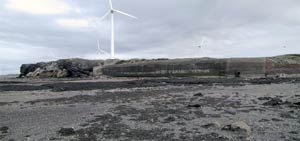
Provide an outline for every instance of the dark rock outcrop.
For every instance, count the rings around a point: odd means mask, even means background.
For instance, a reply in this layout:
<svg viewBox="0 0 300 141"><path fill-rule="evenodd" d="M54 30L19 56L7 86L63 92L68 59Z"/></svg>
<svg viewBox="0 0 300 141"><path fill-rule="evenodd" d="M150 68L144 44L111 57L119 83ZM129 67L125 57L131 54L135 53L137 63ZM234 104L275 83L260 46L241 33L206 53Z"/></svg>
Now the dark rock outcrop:
<svg viewBox="0 0 300 141"><path fill-rule="evenodd" d="M20 77L26 76L28 73L33 72L38 68L39 68L45 63L39 63L35 64L23 64L20 69Z"/></svg>
<svg viewBox="0 0 300 141"><path fill-rule="evenodd" d="M273 98L270 100L264 103L263 104L263 105L268 106L276 106L284 104L284 101L277 97L276 97L274 98Z"/></svg>
<svg viewBox="0 0 300 141"><path fill-rule="evenodd" d="M74 129L72 128L62 128L57 132L62 136L70 136L75 134L76 133Z"/></svg>
<svg viewBox="0 0 300 141"><path fill-rule="evenodd" d="M2 126L4 127L0 127L0 132L4 134L5 132L5 134L8 133L9 128L6 126Z"/></svg>
<svg viewBox="0 0 300 141"><path fill-rule="evenodd" d="M94 60L74 59L64 59L62 60L54 61L45 63L29 64L25 64L21 66L21 72L20 77L24 77L43 78L55 78L74 77L86 77L90 76L93 72L94 67L98 66L102 66L105 62L101 60Z"/></svg>

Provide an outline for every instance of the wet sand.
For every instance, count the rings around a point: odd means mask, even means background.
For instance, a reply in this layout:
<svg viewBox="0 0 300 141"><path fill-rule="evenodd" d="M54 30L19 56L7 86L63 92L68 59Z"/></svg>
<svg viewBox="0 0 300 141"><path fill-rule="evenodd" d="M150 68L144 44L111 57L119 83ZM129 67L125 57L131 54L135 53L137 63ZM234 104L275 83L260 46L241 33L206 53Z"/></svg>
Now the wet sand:
<svg viewBox="0 0 300 141"><path fill-rule="evenodd" d="M274 79L257 79L251 80L247 79L199 78L183 78L129 79L125 78L100 80L94 79L67 79L63 80L53 79L45 79L41 80L33 79L10 79L0 80L0 140L129 140L211 140L215 141L234 140L245 140L270 141L275 140L300 141L300 78ZM233 126L235 122L239 123L238 129Z"/></svg>

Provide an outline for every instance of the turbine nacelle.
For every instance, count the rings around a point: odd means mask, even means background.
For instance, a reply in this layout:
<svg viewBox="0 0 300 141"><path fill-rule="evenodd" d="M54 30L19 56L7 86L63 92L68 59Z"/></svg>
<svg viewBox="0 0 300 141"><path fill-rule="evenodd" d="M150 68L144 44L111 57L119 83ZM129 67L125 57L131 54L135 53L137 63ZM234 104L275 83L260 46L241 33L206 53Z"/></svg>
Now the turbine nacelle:
<svg viewBox="0 0 300 141"><path fill-rule="evenodd" d="M99 22L104 20L108 15L109 17L109 13L110 14L118 13L126 16L134 19L138 19L138 18L134 16L127 13L123 12L119 10L114 9L110 9L107 13L106 11L106 14L99 19Z"/></svg>
<svg viewBox="0 0 300 141"><path fill-rule="evenodd" d="M110 8L108 11L109 12L105 12L107 13L99 19L99 22L102 21L110 14L113 15L111 14L117 13L127 16L134 19L138 19L138 18L132 15L119 10L114 9L112 5L112 0L109 0L109 4Z"/></svg>

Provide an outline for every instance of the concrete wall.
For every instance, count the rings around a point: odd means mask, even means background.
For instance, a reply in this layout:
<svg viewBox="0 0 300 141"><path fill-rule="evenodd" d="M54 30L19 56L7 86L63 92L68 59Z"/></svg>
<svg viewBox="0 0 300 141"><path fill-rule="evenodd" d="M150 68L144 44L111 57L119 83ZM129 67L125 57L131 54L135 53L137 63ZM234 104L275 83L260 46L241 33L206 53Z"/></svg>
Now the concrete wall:
<svg viewBox="0 0 300 141"><path fill-rule="evenodd" d="M162 60L151 60L135 61L134 63L130 63L118 64L107 66L102 69L103 74L106 75L118 77L153 77L176 76L216 76L220 77L224 76L229 77L236 77L238 73L240 77L264 77L268 75L272 76L284 74L289 75L296 75L300 74L300 63L294 59L281 59L284 57L271 57L269 58L240 58L218 59L205 58L195 59L184 59Z"/></svg>
<svg viewBox="0 0 300 141"><path fill-rule="evenodd" d="M153 76L151 77L170 76L225 76L226 61L222 59L177 59L173 60L150 61L144 61L132 64L123 64L108 66L102 69L104 75L116 76L135 77L135 76L146 77Z"/></svg>
<svg viewBox="0 0 300 141"><path fill-rule="evenodd" d="M266 70L266 58L229 58L231 59L227 59L227 65L225 73L228 76L233 76L238 73L239 73L241 77L260 77L265 76Z"/></svg>
<svg viewBox="0 0 300 141"><path fill-rule="evenodd" d="M256 76L265 76L265 58L253 59L242 59L236 58L238 59L181 59L158 61L148 61L137 63L131 64L127 64L115 65L109 66L103 69L103 74L105 75L116 76L133 77L137 76L141 77L158 76L156 77L163 76L234 76L238 72L242 78L244 76L248 77L249 75Z"/></svg>

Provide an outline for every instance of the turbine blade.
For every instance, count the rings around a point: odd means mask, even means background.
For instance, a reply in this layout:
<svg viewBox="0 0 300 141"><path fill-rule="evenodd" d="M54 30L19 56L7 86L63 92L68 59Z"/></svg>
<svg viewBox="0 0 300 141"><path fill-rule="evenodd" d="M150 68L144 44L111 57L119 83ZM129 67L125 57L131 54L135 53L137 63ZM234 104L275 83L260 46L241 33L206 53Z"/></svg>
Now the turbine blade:
<svg viewBox="0 0 300 141"><path fill-rule="evenodd" d="M112 0L109 0L110 9L113 9L112 2Z"/></svg>
<svg viewBox="0 0 300 141"><path fill-rule="evenodd" d="M105 15L98 19L99 22L103 21L110 13L110 11L108 11Z"/></svg>
<svg viewBox="0 0 300 141"><path fill-rule="evenodd" d="M114 11L129 17L136 19L139 19L136 17L131 15L124 12L118 10L114 10Z"/></svg>
<svg viewBox="0 0 300 141"><path fill-rule="evenodd" d="M98 50L102 50L100 48L100 44L99 40L97 40Z"/></svg>

